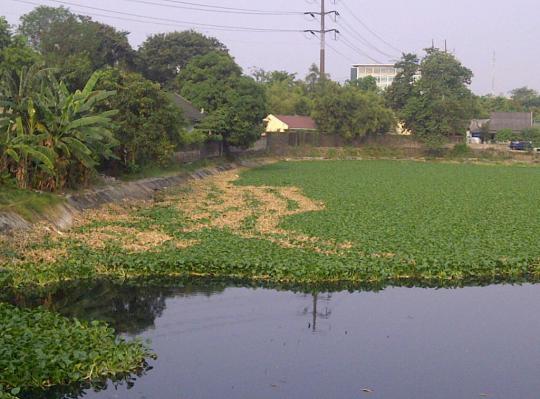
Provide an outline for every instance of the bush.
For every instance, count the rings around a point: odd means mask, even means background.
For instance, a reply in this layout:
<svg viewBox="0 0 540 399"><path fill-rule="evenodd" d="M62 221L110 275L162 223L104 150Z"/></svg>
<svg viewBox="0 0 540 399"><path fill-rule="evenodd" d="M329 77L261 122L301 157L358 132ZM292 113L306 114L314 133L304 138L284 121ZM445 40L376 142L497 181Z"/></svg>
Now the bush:
<svg viewBox="0 0 540 399"><path fill-rule="evenodd" d="M522 131L522 136L523 140L532 142L534 147L540 147L540 128L536 127L532 127L534 128L529 128Z"/></svg>
<svg viewBox="0 0 540 399"><path fill-rule="evenodd" d="M507 142L519 139L519 136L512 131L512 129L506 128L507 129L502 129L497 132L496 135L496 141L499 142Z"/></svg>
<svg viewBox="0 0 540 399"><path fill-rule="evenodd" d="M470 155L472 151L468 145L464 143L460 143L455 145L449 153L450 158L451 157L466 157Z"/></svg>

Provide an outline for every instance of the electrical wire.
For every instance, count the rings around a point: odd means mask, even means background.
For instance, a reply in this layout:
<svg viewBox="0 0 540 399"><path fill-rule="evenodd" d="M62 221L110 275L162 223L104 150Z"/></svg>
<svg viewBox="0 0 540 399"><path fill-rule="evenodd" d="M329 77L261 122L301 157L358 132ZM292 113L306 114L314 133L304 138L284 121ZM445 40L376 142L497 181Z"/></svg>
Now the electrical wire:
<svg viewBox="0 0 540 399"><path fill-rule="evenodd" d="M240 9L223 9L220 7L215 9L213 8L200 8L203 7L216 7L214 6L207 6L201 5L191 6L171 4L165 4L152 1L144 0L123 0L131 3L135 3L151 5L170 8L181 9L196 11L215 13L235 14L246 15L275 16L292 16L303 15L303 12L281 11L246 10ZM186 3L188 4L195 4L197 3ZM187 2L179 2L181 3L185 3Z"/></svg>
<svg viewBox="0 0 540 399"><path fill-rule="evenodd" d="M341 0L341 3L345 9L349 12L352 17L356 20L370 33L382 42L400 54L404 53L403 52L402 50L394 46L378 34L373 30L353 12L345 2L345 0Z"/></svg>
<svg viewBox="0 0 540 399"><path fill-rule="evenodd" d="M356 61L350 57L344 54L331 45L327 42L326 45L329 48L337 54L346 59L352 63L354 64Z"/></svg>
<svg viewBox="0 0 540 399"><path fill-rule="evenodd" d="M372 61L378 64L384 64L381 61L369 55L369 54L362 50L358 48L355 44L351 42L346 38L342 36L341 37L341 41L348 47L359 54L364 56L371 60Z"/></svg>
<svg viewBox="0 0 540 399"><path fill-rule="evenodd" d="M218 9L234 11L252 12L265 13L271 14L282 13L279 11L262 10L252 9L240 8L212 5L201 3L190 2L177 0L160 0L165 2L177 4L182 4L194 6L203 7L214 9ZM296 14L303 14L303 12L289 12Z"/></svg>
<svg viewBox="0 0 540 399"><path fill-rule="evenodd" d="M86 6L66 1L58 0L44 0L50 2L83 8L121 15L131 17L148 19L153 21L164 22L178 26L184 24L191 27L195 26L207 29L250 32L304 32L300 30L286 29L257 28L253 27L233 26L200 23L196 23L189 21L181 21L173 19L154 17L136 14L90 6ZM27 0L10 0L16 2L40 6L44 4L32 2ZM100 14L93 14L96 15L113 18L113 16ZM143 22L139 20L134 22ZM121 18L117 17L115 18L119 19Z"/></svg>
<svg viewBox="0 0 540 399"><path fill-rule="evenodd" d="M365 38L357 31L355 30L353 26L349 23L342 16L340 22L337 22L343 30L354 36L364 45L375 51L385 57L389 59L394 59L396 58L395 54L392 55L382 50L370 42Z"/></svg>

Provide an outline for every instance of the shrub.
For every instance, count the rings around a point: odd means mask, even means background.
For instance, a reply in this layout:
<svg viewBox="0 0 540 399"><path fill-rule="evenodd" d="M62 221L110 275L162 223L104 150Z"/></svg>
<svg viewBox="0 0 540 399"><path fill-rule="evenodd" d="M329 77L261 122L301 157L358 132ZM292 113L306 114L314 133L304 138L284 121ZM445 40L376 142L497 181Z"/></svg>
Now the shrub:
<svg viewBox="0 0 540 399"><path fill-rule="evenodd" d="M507 128L499 130L496 134L496 141L499 142L506 142L515 140L519 139L519 136L512 131L512 129Z"/></svg>
<svg viewBox="0 0 540 399"><path fill-rule="evenodd" d="M470 155L472 151L471 150L469 146L465 143L460 143L455 145L449 153L450 158L451 157L465 157Z"/></svg>
<svg viewBox="0 0 540 399"><path fill-rule="evenodd" d="M534 147L540 147L540 128L538 127L534 127L532 128L524 129L521 134L523 139L523 140L532 142Z"/></svg>

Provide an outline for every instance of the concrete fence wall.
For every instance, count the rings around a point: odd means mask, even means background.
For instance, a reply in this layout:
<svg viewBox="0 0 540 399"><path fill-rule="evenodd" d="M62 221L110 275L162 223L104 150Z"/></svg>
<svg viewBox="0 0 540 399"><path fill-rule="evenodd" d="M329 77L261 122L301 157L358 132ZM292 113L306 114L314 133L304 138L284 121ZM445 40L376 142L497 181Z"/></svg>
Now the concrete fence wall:
<svg viewBox="0 0 540 399"><path fill-rule="evenodd" d="M409 136L401 136L388 134L377 136L369 136L347 140L338 134L328 134L316 132L308 132L296 131L298 132L278 133L271 133L267 134L267 151L272 154L285 154L293 147L311 146L312 147L356 147L372 145L378 145L391 147L410 148L414 149L421 148L422 145Z"/></svg>

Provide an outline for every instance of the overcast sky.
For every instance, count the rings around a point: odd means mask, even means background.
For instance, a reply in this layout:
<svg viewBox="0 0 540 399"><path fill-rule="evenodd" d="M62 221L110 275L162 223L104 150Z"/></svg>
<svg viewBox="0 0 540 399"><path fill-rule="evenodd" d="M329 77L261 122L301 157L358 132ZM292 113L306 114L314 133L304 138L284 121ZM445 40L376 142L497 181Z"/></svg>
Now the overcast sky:
<svg viewBox="0 0 540 399"><path fill-rule="evenodd" d="M495 85L496 93L506 93L513 88L525 86L540 90L540 62L538 17L540 10L540 0L407 0L326 0L328 10L339 10L342 17L328 22L328 28L341 29L342 37L335 42L331 36L328 43L333 49L328 49L327 69L334 79L341 80L348 78L351 64L374 62L363 53L378 61L387 62L395 56L397 50L419 53L434 40L436 46L443 47L445 38L450 50L475 73L472 88L477 94L491 93L493 70L493 53L496 52ZM179 26L159 25L173 23L160 20L149 20L145 23L134 21L144 19L68 5L75 13L116 15L119 19L95 15L93 18L130 32L130 41L135 48L150 34L187 28L197 23L276 29L317 29L319 22L303 15L249 15L234 13L220 13L174 8L165 6L181 6L176 0L146 0L149 4L142 4L132 0L64 0L69 3L177 21ZM298 32L232 32L196 27L198 31L218 37L225 44L247 73L253 66L271 70L276 69L296 72L303 78L311 62L318 62L319 54L318 39L309 34ZM191 3L248 9L290 11L318 11L321 0L191 0ZM17 24L19 16L30 11L35 6L10 0L0 0L0 14L5 15L11 24ZM61 4L48 0L28 0L28 2L56 6ZM128 22L119 18L132 18ZM372 31L367 30L358 19Z"/></svg>

